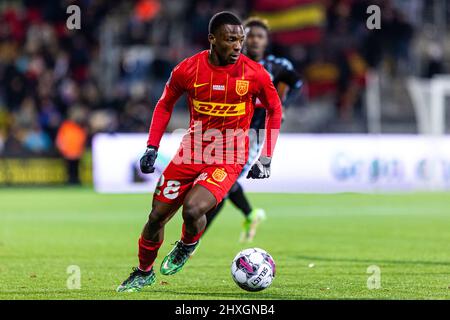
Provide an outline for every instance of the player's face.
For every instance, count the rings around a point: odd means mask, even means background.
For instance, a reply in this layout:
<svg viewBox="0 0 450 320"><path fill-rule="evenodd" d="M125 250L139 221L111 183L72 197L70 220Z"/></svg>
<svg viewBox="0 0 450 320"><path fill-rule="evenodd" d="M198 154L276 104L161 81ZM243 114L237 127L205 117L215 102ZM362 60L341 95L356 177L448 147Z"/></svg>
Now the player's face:
<svg viewBox="0 0 450 320"><path fill-rule="evenodd" d="M243 47L245 36L244 31L242 25L230 25L222 25L217 31L215 35L210 35L210 42L218 57L221 64L232 64L236 63L241 53Z"/></svg>
<svg viewBox="0 0 450 320"><path fill-rule="evenodd" d="M245 43L246 51L247 55L253 58L258 57L262 58L268 45L268 36L267 32L264 28L256 26L246 28L246 39Z"/></svg>

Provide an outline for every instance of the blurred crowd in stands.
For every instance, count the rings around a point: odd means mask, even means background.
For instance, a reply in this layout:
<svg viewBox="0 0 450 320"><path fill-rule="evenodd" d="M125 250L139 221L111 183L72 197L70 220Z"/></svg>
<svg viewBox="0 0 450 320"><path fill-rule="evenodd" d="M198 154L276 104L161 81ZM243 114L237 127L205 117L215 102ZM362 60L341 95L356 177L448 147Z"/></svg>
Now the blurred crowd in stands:
<svg viewBox="0 0 450 320"><path fill-rule="evenodd" d="M214 13L226 9L231 10L244 18L255 13L254 1L161 0L119 1L95 0L73 1L23 1L5 1L0 6L0 155L63 155L67 160L80 158L95 132L147 132L153 108L173 67L186 56L207 48L207 27L209 19ZM421 12L421 0L413 1L418 8L408 14L393 4L403 1L323 0L277 0L282 5L308 6L319 3L323 16L323 21L318 18L318 32L309 42L286 37L279 39L290 39L291 43L274 42L271 49L275 54L288 57L305 80L303 95L312 100L327 95L332 97L339 117L352 117L355 110L361 109L361 97L365 83L365 75L368 69L377 67L387 59L393 73L409 72L410 44L417 26L414 17ZM382 13L381 31L366 29L367 7L370 3L379 3ZM65 10L71 3L81 7L81 30L69 30L65 23L70 14ZM176 109L180 113L183 107L179 104Z"/></svg>

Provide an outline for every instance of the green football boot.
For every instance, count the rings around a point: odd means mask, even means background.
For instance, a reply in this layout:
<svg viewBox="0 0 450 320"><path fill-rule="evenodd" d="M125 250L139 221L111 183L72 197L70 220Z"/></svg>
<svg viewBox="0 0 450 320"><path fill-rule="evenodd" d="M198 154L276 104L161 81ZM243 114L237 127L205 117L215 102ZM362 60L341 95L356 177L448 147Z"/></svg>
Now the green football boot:
<svg viewBox="0 0 450 320"><path fill-rule="evenodd" d="M116 290L118 292L136 292L141 291L143 287L152 285L156 280L156 275L153 268L147 272L142 271L137 268L133 268L133 272L130 275Z"/></svg>
<svg viewBox="0 0 450 320"><path fill-rule="evenodd" d="M259 208L255 209L253 209L245 220L243 226L243 230L240 237L240 242L252 242L254 237L255 237L257 228L261 221L264 221L266 218L266 214L264 210Z"/></svg>
<svg viewBox="0 0 450 320"><path fill-rule="evenodd" d="M199 241L192 245L186 245L181 242L183 241L177 241L174 247L164 259L161 264L160 272L164 275L172 275L180 271L187 261L191 255L192 255L199 243Z"/></svg>

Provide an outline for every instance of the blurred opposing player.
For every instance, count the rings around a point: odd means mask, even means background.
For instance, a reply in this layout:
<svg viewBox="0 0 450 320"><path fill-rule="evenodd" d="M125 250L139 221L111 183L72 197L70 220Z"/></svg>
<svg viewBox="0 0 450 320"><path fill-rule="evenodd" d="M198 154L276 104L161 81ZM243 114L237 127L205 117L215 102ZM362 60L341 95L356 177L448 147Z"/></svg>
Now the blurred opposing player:
<svg viewBox="0 0 450 320"><path fill-rule="evenodd" d="M155 108L150 128L146 151L140 162L142 173L154 173L154 164L161 138L168 124L175 103L182 94L187 93L190 113L190 127L182 140L179 151L162 174L154 194L151 213L139 239L139 265L117 289L117 291L137 291L155 282L154 262L164 237L164 226L182 205L183 226L180 240L163 260L160 269L163 275L172 275L181 269L197 246L206 225L205 214L220 203L240 174L248 157L248 138L247 134L254 111L254 103L258 97L267 110L267 131L266 142L260 157L250 171L250 178L269 178L271 158L281 123L282 112L280 99L267 71L259 64L241 54L243 43L245 38L243 25L235 15L229 12L222 12L213 16L209 24L209 36L210 48L184 60L174 68L162 95Z"/></svg>
<svg viewBox="0 0 450 320"><path fill-rule="evenodd" d="M257 17L248 18L244 23L246 38L244 46L244 51L248 57L264 66L269 73L284 107L288 96L299 89L302 85L299 76L292 66L291 62L284 58L278 58L272 55L266 55L266 51L269 44L269 28L267 22ZM227 198L241 211L244 216L243 230L240 237L240 242L251 242L255 236L257 227L260 222L265 219L265 211L259 208L253 209L244 193L242 186L237 181L231 188ZM260 139L257 134L254 140L250 135L250 146L248 162L244 168L241 176L246 173L248 169L254 162L257 158L261 150L264 141ZM252 119L251 128L257 131L265 129L266 111L259 100L257 100L255 112ZM207 214L207 229L215 217L221 210L224 204L223 200L218 206Z"/></svg>

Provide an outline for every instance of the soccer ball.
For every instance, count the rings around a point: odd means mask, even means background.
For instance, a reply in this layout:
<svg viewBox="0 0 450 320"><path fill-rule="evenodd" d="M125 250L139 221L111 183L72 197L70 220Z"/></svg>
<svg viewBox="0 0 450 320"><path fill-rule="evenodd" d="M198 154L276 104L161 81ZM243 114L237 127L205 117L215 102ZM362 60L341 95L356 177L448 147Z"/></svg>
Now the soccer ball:
<svg viewBox="0 0 450 320"><path fill-rule="evenodd" d="M231 275L236 284L241 288L248 291L260 291L270 286L275 276L275 264L273 258L266 251L259 248L251 248L240 251L235 257L231 265Z"/></svg>

